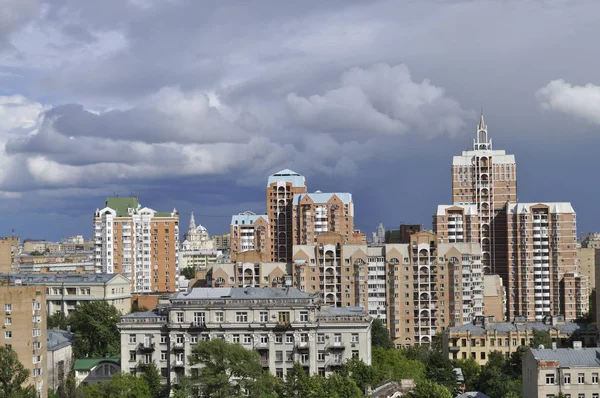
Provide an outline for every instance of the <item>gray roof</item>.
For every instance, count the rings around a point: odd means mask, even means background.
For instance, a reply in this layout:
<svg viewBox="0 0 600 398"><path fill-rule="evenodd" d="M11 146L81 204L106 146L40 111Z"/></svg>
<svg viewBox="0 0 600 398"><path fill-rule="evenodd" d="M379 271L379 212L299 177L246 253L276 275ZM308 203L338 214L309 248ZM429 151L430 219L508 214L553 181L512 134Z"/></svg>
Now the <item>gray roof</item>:
<svg viewBox="0 0 600 398"><path fill-rule="evenodd" d="M194 288L187 292L182 292L176 293L171 296L171 300L199 300L222 299L268 299L272 298L295 299L308 299L314 297L309 294L292 287L288 288L272 287L259 288L255 287L235 288L223 287L221 288Z"/></svg>
<svg viewBox="0 0 600 398"><path fill-rule="evenodd" d="M321 306L321 314L324 315L347 316L348 315L366 315L367 313L365 309L361 307L333 307Z"/></svg>
<svg viewBox="0 0 600 398"><path fill-rule="evenodd" d="M231 221L231 225L252 225L260 218L262 218L269 222L268 215L264 214L256 214L247 210L246 212L235 215L233 215Z"/></svg>
<svg viewBox="0 0 600 398"><path fill-rule="evenodd" d="M538 330L543 331L558 330L564 334L572 334L577 331L585 329L585 325L569 322L560 323L555 326L541 322L514 323L510 322L497 322L493 323L489 323L484 327L475 325L472 323L465 324L460 326L452 327L447 329L450 333L463 331L465 332L469 332L473 335L484 335L486 331L491 332L509 333L511 331L515 331Z"/></svg>
<svg viewBox="0 0 600 398"><path fill-rule="evenodd" d="M122 316L122 318L161 318L162 316L158 314L155 310L151 310L151 311L140 312L136 312L132 313Z"/></svg>
<svg viewBox="0 0 600 398"><path fill-rule="evenodd" d="M560 361L560 367L600 367L600 348L582 348L578 349L566 348L559 348L557 349L532 349L530 350L536 360L551 361Z"/></svg>
<svg viewBox="0 0 600 398"><path fill-rule="evenodd" d="M56 329L49 329L47 332L47 351L55 351L59 349L63 348L72 344L73 334L67 331Z"/></svg>
<svg viewBox="0 0 600 398"><path fill-rule="evenodd" d="M123 277L119 274L99 273L77 274L52 274L30 273L21 273L19 274L11 274L9 275L11 283L18 281L25 285L34 284L56 283L73 284L80 284L84 282L88 284L94 284L98 283L102 284L110 281L116 277ZM0 276L8 276L4 274L0 274Z"/></svg>
<svg viewBox="0 0 600 398"><path fill-rule="evenodd" d="M483 393L479 392L466 392L464 393L459 395L455 398L490 398L489 396Z"/></svg>
<svg viewBox="0 0 600 398"><path fill-rule="evenodd" d="M293 187L305 187L305 177L296 172L289 169L286 169L279 171L268 177L267 187L273 183L278 181L287 182L291 183Z"/></svg>

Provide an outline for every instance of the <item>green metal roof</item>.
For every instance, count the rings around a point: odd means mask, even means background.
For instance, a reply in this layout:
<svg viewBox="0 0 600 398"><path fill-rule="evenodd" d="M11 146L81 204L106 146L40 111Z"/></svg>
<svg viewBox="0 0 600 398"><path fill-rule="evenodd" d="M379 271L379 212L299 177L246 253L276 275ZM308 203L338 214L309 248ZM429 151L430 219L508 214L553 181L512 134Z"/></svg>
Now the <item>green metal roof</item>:
<svg viewBox="0 0 600 398"><path fill-rule="evenodd" d="M170 212L155 212L154 215L154 217L172 217L172 213Z"/></svg>
<svg viewBox="0 0 600 398"><path fill-rule="evenodd" d="M74 365L74 370L85 370L89 371L101 363L106 362L112 362L120 366L120 357L105 357L101 358L92 358L76 359Z"/></svg>
<svg viewBox="0 0 600 398"><path fill-rule="evenodd" d="M128 208L138 209L139 205L138 197L109 197L106 201L106 207L109 207L115 210L117 214L117 217L125 217L129 216Z"/></svg>

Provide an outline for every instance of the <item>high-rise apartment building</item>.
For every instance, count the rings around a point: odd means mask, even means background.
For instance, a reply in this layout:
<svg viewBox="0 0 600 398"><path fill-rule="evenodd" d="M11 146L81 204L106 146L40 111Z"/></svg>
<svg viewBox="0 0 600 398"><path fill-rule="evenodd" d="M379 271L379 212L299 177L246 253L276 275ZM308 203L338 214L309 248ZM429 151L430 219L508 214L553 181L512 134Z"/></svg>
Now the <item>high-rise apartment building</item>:
<svg viewBox="0 0 600 398"><path fill-rule="evenodd" d="M519 315L529 320L541 320L544 316L563 314L567 320L572 320L588 312L587 304L577 309L573 307L574 317L563 313L563 304L570 299L561 288L561 282L565 274L577 273L576 224L576 215L570 203L561 202L557 203L511 203L506 206L508 225L508 267L503 276L507 292L507 305L509 320ZM573 291L572 294L582 294L587 288L583 290Z"/></svg>
<svg viewBox="0 0 600 398"><path fill-rule="evenodd" d="M3 280L0 287L0 321L2 328L0 335L0 346L6 345L11 347L17 354L20 362L31 372L25 385L34 385L40 397L47 397L47 371L46 324L47 320L46 305L46 295L44 286L10 286L9 281Z"/></svg>
<svg viewBox="0 0 600 398"><path fill-rule="evenodd" d="M19 252L19 239L16 237L2 237L0 240L0 273L7 274L13 272L18 272L18 264L17 260Z"/></svg>
<svg viewBox="0 0 600 398"><path fill-rule="evenodd" d="M232 216L230 226L230 240L231 248L230 253L231 259L235 261L239 254L248 251L255 251L259 253L264 260L271 258L271 226L267 215L258 215L249 211Z"/></svg>
<svg viewBox="0 0 600 398"><path fill-rule="evenodd" d="M159 212L146 207L142 207L136 197L113 197L107 199L104 208L96 210L94 217L94 230L96 266L101 267L103 273L119 273L131 280L133 292L161 292L176 291L176 283L179 271L178 263L179 241L179 214L175 209L171 212Z"/></svg>
<svg viewBox="0 0 600 398"><path fill-rule="evenodd" d="M272 247L270 251L270 261L277 262L286 262L291 261L294 229L293 210L294 195L307 193L305 177L289 169L286 169L269 176L266 189L267 209L268 219L271 223L270 237Z"/></svg>
<svg viewBox="0 0 600 398"><path fill-rule="evenodd" d="M517 184L516 165L514 155L507 155L504 150L492 150L492 141L488 134L487 126L482 114L477 129L477 135L473 142L473 150L463 151L461 156L454 156L452 167L452 196L453 204L476 205L479 222L478 230L479 234L479 241L482 245L484 267L489 268L492 272L496 272L496 263L505 261L503 256L505 252L502 247L506 244L506 225L503 215L503 211L507 202L517 202Z"/></svg>

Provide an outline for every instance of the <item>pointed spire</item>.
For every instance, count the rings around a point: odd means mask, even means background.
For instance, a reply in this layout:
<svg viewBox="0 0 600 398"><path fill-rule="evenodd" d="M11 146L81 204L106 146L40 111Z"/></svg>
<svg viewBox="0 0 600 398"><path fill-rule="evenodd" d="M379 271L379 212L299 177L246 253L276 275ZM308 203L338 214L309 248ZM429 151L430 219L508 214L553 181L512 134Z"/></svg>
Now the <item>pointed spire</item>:
<svg viewBox="0 0 600 398"><path fill-rule="evenodd" d="M196 228L195 221L193 211L191 214L189 226L189 231L197 229Z"/></svg>
<svg viewBox="0 0 600 398"><path fill-rule="evenodd" d="M480 119L478 127L478 131L485 130L487 130L487 127L485 123L484 118L483 112L482 110L480 117Z"/></svg>

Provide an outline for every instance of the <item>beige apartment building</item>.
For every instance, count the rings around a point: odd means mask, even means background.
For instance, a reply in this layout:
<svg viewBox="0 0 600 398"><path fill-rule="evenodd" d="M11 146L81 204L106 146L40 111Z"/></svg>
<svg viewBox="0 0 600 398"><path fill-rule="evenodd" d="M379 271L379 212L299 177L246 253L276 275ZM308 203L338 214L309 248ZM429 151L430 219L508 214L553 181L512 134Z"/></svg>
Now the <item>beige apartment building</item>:
<svg viewBox="0 0 600 398"><path fill-rule="evenodd" d="M17 260L19 253L19 238L15 237L0 237L0 273L5 273L17 272L18 264Z"/></svg>
<svg viewBox="0 0 600 398"><path fill-rule="evenodd" d="M150 208L142 207L136 197L113 197L107 199L104 208L96 210L94 217L94 225L95 253L96 265L101 268L103 273L116 273L121 274L131 280L133 292L171 292L176 291L176 284L179 272L178 256L179 248L179 215L175 209L171 212L158 212Z"/></svg>
<svg viewBox="0 0 600 398"><path fill-rule="evenodd" d="M51 315L60 312L69 315L79 304L90 301L106 301L122 313L128 313L131 309L131 284L129 280L120 274L15 274L10 276L11 285L36 286L45 287L46 296L47 314Z"/></svg>
<svg viewBox="0 0 600 398"><path fill-rule="evenodd" d="M230 225L230 257L234 262L241 253L249 251L254 251L260 254L262 261L268 261L272 258L271 253L272 242L271 241L271 226L267 215L258 215L249 211L247 211L233 216Z"/></svg>
<svg viewBox="0 0 600 398"><path fill-rule="evenodd" d="M453 243L457 242L478 243L481 241L479 215L476 204L462 205L456 205L438 205L436 214L433 218L433 229L436 233L439 243Z"/></svg>
<svg viewBox="0 0 600 398"><path fill-rule="evenodd" d="M230 234L225 234L221 235L216 235L212 237L213 241L213 247L218 250L229 250L231 245L230 240Z"/></svg>
<svg viewBox="0 0 600 398"><path fill-rule="evenodd" d="M488 130L482 114L477 129L477 135L473 142L473 150L463 151L462 156L453 156L452 173L452 200L454 205L476 205L479 223L479 241L482 245L483 255L483 264L486 269L490 268L491 272L498 272L496 262L501 263L505 260L503 247L506 243L506 226L504 220L504 209L506 202L517 202L517 183L516 164L514 155L509 155L503 150L492 150L492 140L488 135Z"/></svg>
<svg viewBox="0 0 600 398"><path fill-rule="evenodd" d="M568 320L576 319L589 311L588 305L583 303L574 306L570 314L562 313L565 306L575 305L571 299L578 295L588 295L587 287L576 290L582 284L573 285L572 295L564 296L565 292L560 288L564 275L577 272L576 241L576 215L570 203L564 202L554 203L510 203L506 205L508 225L508 272L502 274L507 291L507 306L509 319L513 319L517 316L522 316L530 320L541 320L545 316L564 314ZM581 277L580 282L586 277Z"/></svg>
<svg viewBox="0 0 600 398"><path fill-rule="evenodd" d="M530 349L523 357L522 375L523 387L523 397L532 398L557 398L561 394L569 398L600 398L599 376L600 372L600 348L582 348L580 342L573 342L573 348L558 348Z"/></svg>
<svg viewBox="0 0 600 398"><path fill-rule="evenodd" d="M336 308L320 304L316 297L292 287L280 288L248 288L197 288L172 295L166 303L162 303L156 311L125 315L118 326L121 333L121 371L126 372L136 372L139 363L156 363L160 370L164 382L171 386L179 383L182 377L191 375L192 367L188 359L192 349L197 342L220 338L259 352L262 367L277 377L284 378L297 361L310 374L328 375L340 369L344 362L352 358L358 358L367 365L371 365L371 318L361 307Z"/></svg>
<svg viewBox="0 0 600 398"><path fill-rule="evenodd" d="M561 341L568 339L572 336L580 333L585 334L585 325L565 321L563 316L548 317L542 322L527 322L523 320L516 322L498 322L491 317L479 317L471 323L447 328L443 333L443 353L451 360L472 358L480 365L485 365L492 351L501 352L507 358L520 347L530 345L534 337L534 330L547 332L555 343L560 347Z"/></svg>
<svg viewBox="0 0 600 398"><path fill-rule="evenodd" d="M0 345L8 345L17 353L19 360L31 373L26 385L34 385L40 397L47 397L47 359L46 336L46 307L45 302L46 298L45 289L41 286L10 286L9 282L5 277L0 286L0 306L0 321L2 328L0 335Z"/></svg>
<svg viewBox="0 0 600 398"><path fill-rule="evenodd" d="M287 263L277 263L261 262L257 252L246 252L240 254L236 262L226 263L212 263L207 267L206 276L206 287L283 287L286 279L290 277L291 273L291 266Z"/></svg>
<svg viewBox="0 0 600 398"><path fill-rule="evenodd" d="M600 268L600 248L590 247L582 247L577 249L577 254L578 270L582 275L587 277L590 283L589 287L591 291L595 290L596 286L595 276L596 274L596 270Z"/></svg>

